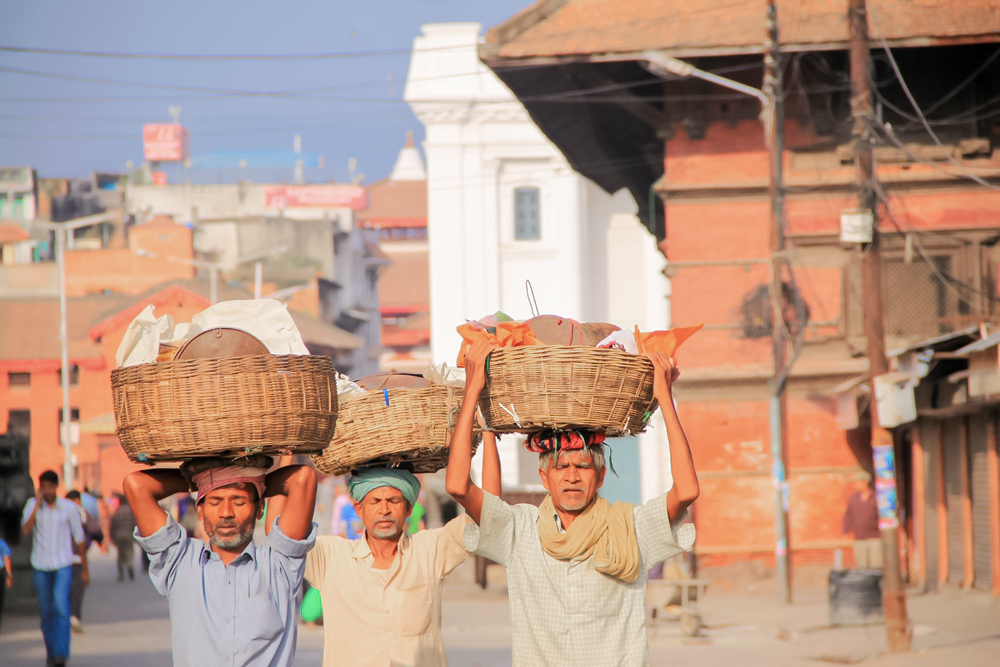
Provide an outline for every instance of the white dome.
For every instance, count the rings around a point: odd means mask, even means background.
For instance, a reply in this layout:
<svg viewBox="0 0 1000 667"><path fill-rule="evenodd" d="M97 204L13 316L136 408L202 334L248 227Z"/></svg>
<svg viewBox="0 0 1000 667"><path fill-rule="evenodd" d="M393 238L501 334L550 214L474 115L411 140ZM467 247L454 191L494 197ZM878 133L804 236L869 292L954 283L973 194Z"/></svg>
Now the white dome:
<svg viewBox="0 0 1000 667"><path fill-rule="evenodd" d="M423 181L427 179L427 176L423 160L419 151L413 144L412 131L408 131L406 145L401 150L389 178L390 181Z"/></svg>

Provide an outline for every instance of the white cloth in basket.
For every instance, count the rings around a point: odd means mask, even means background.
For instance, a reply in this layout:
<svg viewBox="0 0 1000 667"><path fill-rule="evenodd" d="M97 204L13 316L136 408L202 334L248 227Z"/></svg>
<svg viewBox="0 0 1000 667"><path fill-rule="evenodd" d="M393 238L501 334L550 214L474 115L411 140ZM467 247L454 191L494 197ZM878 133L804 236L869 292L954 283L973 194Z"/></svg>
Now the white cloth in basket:
<svg viewBox="0 0 1000 667"><path fill-rule="evenodd" d="M116 362L118 367L155 362L162 342L178 347L185 341L204 331L219 327L229 327L244 331L258 338L272 354L285 354L306 355L310 354L285 304L273 299L227 301L218 303L192 317L191 323L174 324L173 318L168 314L155 319L153 305L147 306L130 324L116 354Z"/></svg>

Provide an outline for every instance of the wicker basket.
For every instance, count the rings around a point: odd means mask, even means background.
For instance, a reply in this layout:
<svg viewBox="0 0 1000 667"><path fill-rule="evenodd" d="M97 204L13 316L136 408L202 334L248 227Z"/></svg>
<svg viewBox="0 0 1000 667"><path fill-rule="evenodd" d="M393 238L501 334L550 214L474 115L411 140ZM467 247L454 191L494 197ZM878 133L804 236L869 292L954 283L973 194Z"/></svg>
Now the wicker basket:
<svg viewBox="0 0 1000 667"><path fill-rule="evenodd" d="M647 358L612 349L602 349L580 346L538 345L494 350L488 360L487 386L480 399L480 407L487 425L492 431L528 433L548 429L580 429L600 431L611 437L636 434L644 430L650 416L658 406L653 394L654 367Z"/></svg>
<svg viewBox="0 0 1000 667"><path fill-rule="evenodd" d="M343 475L356 468L376 467L404 467L415 473L432 473L446 467L455 423L464 393L462 389L434 385L423 388L392 388L341 397L337 434L322 453L312 457L315 468L323 474ZM473 439L473 451L478 447L482 435L477 431Z"/></svg>
<svg viewBox="0 0 1000 667"><path fill-rule="evenodd" d="M313 453L321 451L333 436L337 418L337 398L335 372L331 358L322 356L261 355L210 359L196 359L145 364L115 369L111 375L118 437L131 461L149 463L207 456L235 456L256 453Z"/></svg>

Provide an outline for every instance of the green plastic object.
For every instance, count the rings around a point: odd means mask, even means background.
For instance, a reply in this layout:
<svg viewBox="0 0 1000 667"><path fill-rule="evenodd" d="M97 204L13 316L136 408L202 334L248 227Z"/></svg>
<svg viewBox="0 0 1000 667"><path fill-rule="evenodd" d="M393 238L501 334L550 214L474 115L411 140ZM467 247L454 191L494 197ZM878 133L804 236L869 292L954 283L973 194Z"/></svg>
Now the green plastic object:
<svg viewBox="0 0 1000 667"><path fill-rule="evenodd" d="M314 622L323 616L321 597L319 590L315 588L309 588L304 594L300 610L301 619L305 622Z"/></svg>

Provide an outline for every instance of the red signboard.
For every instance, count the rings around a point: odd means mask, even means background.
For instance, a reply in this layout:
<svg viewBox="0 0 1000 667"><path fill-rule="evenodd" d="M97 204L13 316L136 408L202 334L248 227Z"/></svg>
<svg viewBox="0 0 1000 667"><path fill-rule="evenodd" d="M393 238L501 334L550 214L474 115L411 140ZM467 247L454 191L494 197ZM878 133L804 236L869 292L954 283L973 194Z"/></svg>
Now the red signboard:
<svg viewBox="0 0 1000 667"><path fill-rule="evenodd" d="M151 162L168 161L184 161L188 156L188 131L179 124L145 124L143 128L143 133L144 159Z"/></svg>
<svg viewBox="0 0 1000 667"><path fill-rule="evenodd" d="M265 208L350 208L354 210L364 210L367 206L367 199L366 192L363 187L355 185L340 184L332 185L268 186L264 189Z"/></svg>
<svg viewBox="0 0 1000 667"><path fill-rule="evenodd" d="M167 177L165 172L151 172L151 176L153 184L159 186L163 186L167 184Z"/></svg>

